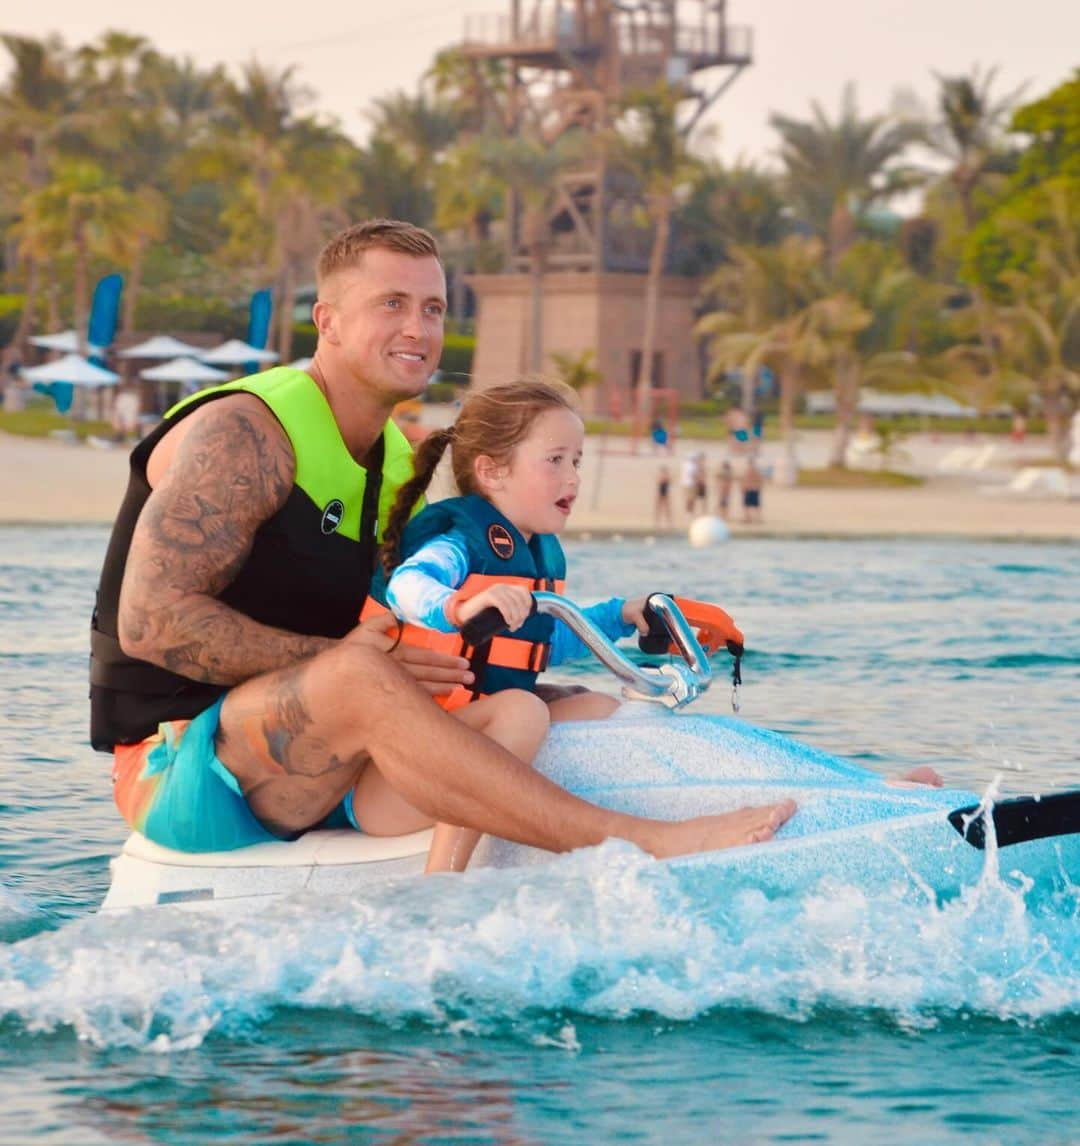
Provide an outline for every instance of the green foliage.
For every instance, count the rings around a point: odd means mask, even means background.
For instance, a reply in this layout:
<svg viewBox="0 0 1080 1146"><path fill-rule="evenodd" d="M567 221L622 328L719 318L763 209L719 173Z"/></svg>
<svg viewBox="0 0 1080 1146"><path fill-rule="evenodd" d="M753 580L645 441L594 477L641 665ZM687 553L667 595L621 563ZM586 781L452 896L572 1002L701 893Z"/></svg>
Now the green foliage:
<svg viewBox="0 0 1080 1146"><path fill-rule="evenodd" d="M110 423L96 420L77 421L56 412L51 401L45 403L29 402L23 410L13 412L0 410L0 431L30 437L46 437L55 431L73 431L77 437L84 438L90 435L110 437L112 430Z"/></svg>
<svg viewBox="0 0 1080 1146"><path fill-rule="evenodd" d="M964 251L962 273L965 280L980 285L999 303L1011 297L1007 279L1013 273L1030 274L1038 260L1041 241L1055 234L1057 213L1062 206L1080 235L1080 69L1072 78L1041 98L1018 109L1012 118L1012 131L1029 136L1028 144L1019 154L1015 168L996 203L972 234Z"/></svg>
<svg viewBox="0 0 1080 1146"><path fill-rule="evenodd" d="M576 392L581 392L589 386L602 381L602 377L594 363L594 350L589 348L577 355L554 352L550 356L560 380Z"/></svg>
<svg viewBox="0 0 1080 1146"><path fill-rule="evenodd" d="M883 116L860 117L852 84L844 88L839 117L831 122L821 105L814 101L808 121L774 113L769 120L781 137L780 155L786 169L788 197L799 218L827 241L830 256L836 256L852 240L856 215L865 215L871 206L921 182L919 174L901 161L911 144L922 141L924 133L920 125Z"/></svg>
<svg viewBox="0 0 1080 1146"><path fill-rule="evenodd" d="M820 469L800 469L798 476L798 486L809 488L888 488L918 486L924 484L924 479L920 477L883 469L875 471L845 469L836 467Z"/></svg>
<svg viewBox="0 0 1080 1146"><path fill-rule="evenodd" d="M920 127L895 115L861 116L849 89L836 116L815 105L802 119L774 116L786 171L778 177L744 164L726 168L687 150L684 90L662 84L605 109L611 137L572 129L557 141L505 130L511 76L503 64L442 52L416 91L391 93L375 102L368 142L357 146L333 123L305 110L311 96L297 82L295 69L249 64L232 76L163 55L141 36L113 31L81 44L0 35L0 219L9 289L36 289L35 312L43 315L48 290L66 326L98 273L121 270L139 331L212 332L221 337L243 337L252 288L271 285L280 294L309 281L314 256L327 237L349 219L385 214L440 227L448 265L458 272L504 270L507 188L513 186L521 213L517 237L541 264L547 258L554 187L570 168L602 151L621 200L607 213L607 238L629 265L643 269L651 240L671 224L666 271L715 275L702 304L715 370L763 362L772 365L785 395L787 425L800 391L847 376L847 390L882 384L907 355L924 382L953 350L968 355L972 369L948 380L955 396L981 408L1062 392L1063 414L1074 400L1080 333L1065 255L1080 237L1080 72L1013 113L1015 95L994 95L994 70L940 77L940 101L925 139L950 165L926 192L923 217L902 223L876 211L916 176L903 160ZM440 367L449 381L471 377L475 339L449 333ZM23 301L0 295L0 347L12 338ZM315 331L303 322L293 330L295 356L311 353ZM573 378L592 363L566 363ZM720 421L703 407L702 426Z"/></svg>
<svg viewBox="0 0 1080 1146"><path fill-rule="evenodd" d="M428 384L422 395L422 401L437 404L447 404L453 402L460 396L461 386L450 381L436 381Z"/></svg>
<svg viewBox="0 0 1080 1146"><path fill-rule="evenodd" d="M191 295L156 295L144 294L139 300L136 315L136 328L142 331L202 331L220 334L223 339L245 337L248 318L246 304L220 298Z"/></svg>
<svg viewBox="0 0 1080 1146"><path fill-rule="evenodd" d="M292 358L313 357L318 337L316 326L311 322L294 322L292 340Z"/></svg>
<svg viewBox="0 0 1080 1146"><path fill-rule="evenodd" d="M476 340L474 335L451 333L447 333L444 340L444 345L439 367L440 372L451 382L466 382L471 376Z"/></svg>
<svg viewBox="0 0 1080 1146"><path fill-rule="evenodd" d="M25 296L17 294L0 294L0 347L6 346L11 340L17 328L25 303Z"/></svg>
<svg viewBox="0 0 1080 1146"><path fill-rule="evenodd" d="M1080 68L1070 80L1060 85L1044 97L1018 109L1013 118L1012 130L1032 136L1030 144L1021 155L1016 176L1017 184L1027 187L1037 186L1048 179L1064 178L1070 180L1080 180Z"/></svg>
<svg viewBox="0 0 1080 1146"><path fill-rule="evenodd" d="M740 163L728 168L706 162L689 197L676 216L671 269L677 273L702 274L729 259L731 250L737 246L756 246L777 244L791 230L778 178L749 164Z"/></svg>

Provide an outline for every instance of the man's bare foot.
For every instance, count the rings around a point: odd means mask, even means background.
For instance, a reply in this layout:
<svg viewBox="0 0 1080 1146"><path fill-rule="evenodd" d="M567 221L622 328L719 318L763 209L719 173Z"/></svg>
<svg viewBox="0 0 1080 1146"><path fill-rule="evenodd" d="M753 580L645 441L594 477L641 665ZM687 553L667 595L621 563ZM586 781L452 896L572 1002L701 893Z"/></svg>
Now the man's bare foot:
<svg viewBox="0 0 1080 1146"><path fill-rule="evenodd" d="M648 850L659 859L762 842L772 839L778 829L795 813L797 806L791 799L770 805L743 808L733 812L702 817L659 825Z"/></svg>
<svg viewBox="0 0 1080 1146"><path fill-rule="evenodd" d="M899 787L924 786L939 788L943 787L944 783L943 779L931 766L919 766L898 778L887 781L890 786Z"/></svg>

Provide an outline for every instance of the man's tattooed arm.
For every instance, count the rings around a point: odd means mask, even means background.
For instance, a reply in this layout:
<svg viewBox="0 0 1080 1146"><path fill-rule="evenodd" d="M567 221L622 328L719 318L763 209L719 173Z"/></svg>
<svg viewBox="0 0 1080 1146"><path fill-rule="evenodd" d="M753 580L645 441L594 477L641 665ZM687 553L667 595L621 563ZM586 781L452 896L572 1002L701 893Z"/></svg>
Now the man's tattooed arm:
<svg viewBox="0 0 1080 1146"><path fill-rule="evenodd" d="M125 652L194 680L231 685L306 658L336 643L326 638L304 637L258 623L216 600L247 560L257 528L281 508L289 495L295 472L295 458L286 434L265 405L251 395L238 395L216 400L189 416L182 441L145 505L133 535L120 600L119 619L120 639Z"/></svg>

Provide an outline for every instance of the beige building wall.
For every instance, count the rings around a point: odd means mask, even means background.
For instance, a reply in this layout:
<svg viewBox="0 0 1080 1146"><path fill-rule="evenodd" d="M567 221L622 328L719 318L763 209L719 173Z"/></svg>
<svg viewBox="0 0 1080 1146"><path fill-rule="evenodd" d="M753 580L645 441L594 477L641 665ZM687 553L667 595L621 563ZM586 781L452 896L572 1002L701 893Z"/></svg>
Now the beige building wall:
<svg viewBox="0 0 1080 1146"><path fill-rule="evenodd" d="M632 274L558 273L544 276L543 337L543 373L553 372L552 351L575 356L592 347L596 366L604 379L604 388L594 387L582 397L586 413L606 412L610 396L615 392L625 411L633 381L631 374L634 350L640 352L644 318L645 276ZM468 280L477 298L477 345L473 365L473 384L484 387L530 372L530 278L525 275L475 275ZM701 397L702 381L693 329L693 309L699 286L697 280L671 277L662 280L655 349L662 354L662 385L677 389L682 397Z"/></svg>

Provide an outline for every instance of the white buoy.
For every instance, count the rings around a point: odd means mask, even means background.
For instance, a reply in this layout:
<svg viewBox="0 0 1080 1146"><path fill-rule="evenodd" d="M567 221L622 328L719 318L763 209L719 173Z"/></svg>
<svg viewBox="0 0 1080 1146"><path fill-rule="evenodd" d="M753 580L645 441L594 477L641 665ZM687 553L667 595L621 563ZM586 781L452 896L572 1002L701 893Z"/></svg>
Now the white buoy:
<svg viewBox="0 0 1080 1146"><path fill-rule="evenodd" d="M691 545L696 548L702 548L728 540L730 532L725 520L715 516L705 515L694 519L689 526L688 537Z"/></svg>

